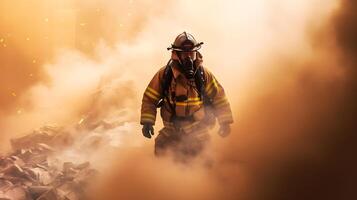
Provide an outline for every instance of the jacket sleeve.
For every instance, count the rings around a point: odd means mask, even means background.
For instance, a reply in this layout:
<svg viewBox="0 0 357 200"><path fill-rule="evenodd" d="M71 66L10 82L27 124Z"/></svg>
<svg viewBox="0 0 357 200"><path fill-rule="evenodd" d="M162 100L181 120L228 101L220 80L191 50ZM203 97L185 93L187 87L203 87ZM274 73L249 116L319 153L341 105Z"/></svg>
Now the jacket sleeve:
<svg viewBox="0 0 357 200"><path fill-rule="evenodd" d="M140 124L148 123L154 125L156 120L157 108L157 104L162 97L161 84L160 84L162 76L162 70L160 70L160 71L156 73L150 82L145 91L143 95L142 101L141 112Z"/></svg>
<svg viewBox="0 0 357 200"><path fill-rule="evenodd" d="M206 75L205 92L208 98L210 98L212 102L213 111L218 120L219 124L229 124L233 123L233 117L231 109L230 104L226 96L224 89L220 83L217 80L212 73L205 69Z"/></svg>

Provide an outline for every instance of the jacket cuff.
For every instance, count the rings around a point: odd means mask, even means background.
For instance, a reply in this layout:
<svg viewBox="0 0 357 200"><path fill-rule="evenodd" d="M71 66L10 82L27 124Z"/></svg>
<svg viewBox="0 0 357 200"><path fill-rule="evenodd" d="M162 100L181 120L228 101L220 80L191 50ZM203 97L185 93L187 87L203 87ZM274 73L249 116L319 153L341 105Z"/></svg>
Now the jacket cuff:
<svg viewBox="0 0 357 200"><path fill-rule="evenodd" d="M146 124L150 124L154 125L155 124L156 116L152 114L146 113L142 113L141 115L140 124L142 125Z"/></svg>
<svg viewBox="0 0 357 200"><path fill-rule="evenodd" d="M220 125L225 124L232 124L233 122L233 117L231 113L227 114L219 115L217 116L218 122Z"/></svg>

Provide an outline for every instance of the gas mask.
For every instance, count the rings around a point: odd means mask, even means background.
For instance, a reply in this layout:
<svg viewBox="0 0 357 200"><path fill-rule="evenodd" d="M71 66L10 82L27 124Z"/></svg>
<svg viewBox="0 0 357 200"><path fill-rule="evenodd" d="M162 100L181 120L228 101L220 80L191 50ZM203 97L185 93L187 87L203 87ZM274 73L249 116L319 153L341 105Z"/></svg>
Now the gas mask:
<svg viewBox="0 0 357 200"><path fill-rule="evenodd" d="M194 70L195 72L194 65L194 61L189 57L187 57L181 61L182 65L182 69L187 79L193 79L194 77Z"/></svg>

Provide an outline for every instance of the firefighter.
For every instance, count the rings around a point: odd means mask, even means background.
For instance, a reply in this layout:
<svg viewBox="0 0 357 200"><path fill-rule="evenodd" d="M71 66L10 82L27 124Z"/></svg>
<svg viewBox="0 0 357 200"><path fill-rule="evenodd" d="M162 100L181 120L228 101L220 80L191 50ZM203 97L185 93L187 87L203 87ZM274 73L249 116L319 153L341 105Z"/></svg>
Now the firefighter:
<svg viewBox="0 0 357 200"><path fill-rule="evenodd" d="M220 126L218 134L224 137L230 134L230 125L233 121L230 105L223 88L210 71L203 67L202 56L198 50L202 47L203 42L198 43L191 34L184 32L177 36L174 42L168 49L172 51L171 58L168 63L157 72L152 79L146 89L143 96L142 102L140 123L143 125L142 132L145 137L150 138L154 135L154 127L156 119L157 109L160 106L160 112L163 122L164 127L160 130L158 135L155 139L155 155L159 156L164 154L169 150L176 154L194 156L202 152L209 139L208 129L213 127L216 120L216 118Z"/></svg>

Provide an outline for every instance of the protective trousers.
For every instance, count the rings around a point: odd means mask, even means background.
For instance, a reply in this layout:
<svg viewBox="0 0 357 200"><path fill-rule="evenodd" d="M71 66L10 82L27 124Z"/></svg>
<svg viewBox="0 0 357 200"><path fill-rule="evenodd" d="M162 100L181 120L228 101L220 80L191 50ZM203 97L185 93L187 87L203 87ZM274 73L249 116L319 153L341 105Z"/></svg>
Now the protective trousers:
<svg viewBox="0 0 357 200"><path fill-rule="evenodd" d="M173 128L165 127L160 130L158 135L155 140L155 156L162 156L168 153L172 153L176 159L184 159L192 157L195 157L203 151L205 147L208 143L210 139L209 132L208 134L208 129L204 127L196 128L190 132L186 132L182 129L178 128Z"/></svg>

